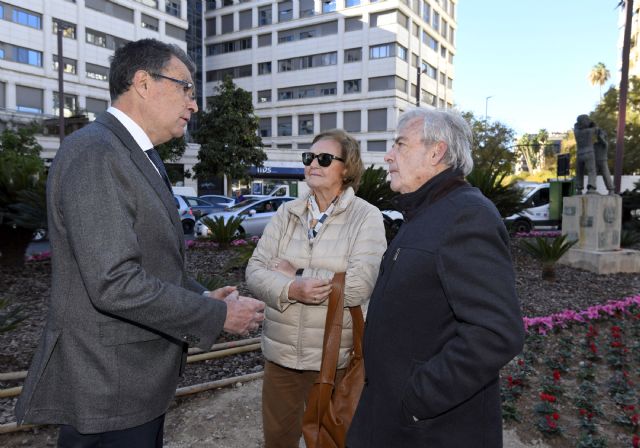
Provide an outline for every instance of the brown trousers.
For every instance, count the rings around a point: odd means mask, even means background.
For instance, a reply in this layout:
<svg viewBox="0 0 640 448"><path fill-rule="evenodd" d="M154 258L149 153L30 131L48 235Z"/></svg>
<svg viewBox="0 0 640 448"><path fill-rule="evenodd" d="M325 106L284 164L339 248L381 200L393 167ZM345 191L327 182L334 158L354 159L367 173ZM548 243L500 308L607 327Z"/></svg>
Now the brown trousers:
<svg viewBox="0 0 640 448"><path fill-rule="evenodd" d="M302 420L309 392L318 375L318 371L298 370L287 368L265 360L262 395L263 430L265 442L265 448L298 448L302 434ZM344 377L345 369L339 369L336 374L336 385Z"/></svg>

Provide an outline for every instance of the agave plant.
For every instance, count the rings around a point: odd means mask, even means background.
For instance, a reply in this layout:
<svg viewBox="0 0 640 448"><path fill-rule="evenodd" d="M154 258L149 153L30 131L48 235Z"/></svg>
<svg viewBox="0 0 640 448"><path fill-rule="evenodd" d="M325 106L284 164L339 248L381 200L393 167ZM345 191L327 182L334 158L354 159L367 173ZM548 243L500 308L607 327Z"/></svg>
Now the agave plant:
<svg viewBox="0 0 640 448"><path fill-rule="evenodd" d="M623 229L621 233L620 242L620 246L626 248L630 248L640 244L640 232L630 229Z"/></svg>
<svg viewBox="0 0 640 448"><path fill-rule="evenodd" d="M221 248L228 248L231 242L241 236L244 232L241 226L244 217L231 217L225 222L223 217L218 216L213 219L209 218L202 218L202 223L209 228L211 239L219 244Z"/></svg>
<svg viewBox="0 0 640 448"><path fill-rule="evenodd" d="M388 172L382 167L375 168L372 164L364 170L356 194L363 199L382 210L392 208L390 200L397 194L391 190L389 181L387 179Z"/></svg>
<svg viewBox="0 0 640 448"><path fill-rule="evenodd" d="M551 238L536 237L534 241L521 241L521 248L535 258L541 261L542 265L542 279L547 280L555 280L555 263L572 247L577 243L577 240L568 241L566 234L559 237Z"/></svg>

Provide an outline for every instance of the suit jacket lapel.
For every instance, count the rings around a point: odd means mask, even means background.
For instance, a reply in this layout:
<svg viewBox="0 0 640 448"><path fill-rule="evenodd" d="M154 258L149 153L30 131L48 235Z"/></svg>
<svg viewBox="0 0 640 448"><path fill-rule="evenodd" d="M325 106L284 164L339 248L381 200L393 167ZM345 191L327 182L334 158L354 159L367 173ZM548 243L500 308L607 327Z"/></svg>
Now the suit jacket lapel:
<svg viewBox="0 0 640 448"><path fill-rule="evenodd" d="M157 172L146 155L127 130L114 116L106 112L95 118L97 122L109 128L121 141L126 148L129 149L131 159L141 172L159 197L167 211L176 231L180 237L181 241L181 251L184 257L184 246L182 225L180 221L176 206L175 199L172 194L168 191L167 186Z"/></svg>

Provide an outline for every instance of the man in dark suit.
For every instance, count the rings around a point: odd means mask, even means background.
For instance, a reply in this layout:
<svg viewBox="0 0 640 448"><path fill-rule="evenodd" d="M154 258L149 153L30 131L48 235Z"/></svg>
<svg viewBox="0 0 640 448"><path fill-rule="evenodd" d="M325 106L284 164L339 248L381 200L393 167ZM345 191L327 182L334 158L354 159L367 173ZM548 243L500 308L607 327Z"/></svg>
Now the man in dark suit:
<svg viewBox="0 0 640 448"><path fill-rule="evenodd" d="M188 345L209 348L222 330L243 335L258 326L263 317L263 302L239 295L233 286L210 292L186 275L183 231L164 166L152 147L182 135L192 113L197 112L192 79L194 65L180 48L150 39L129 43L116 51L111 64L109 82L112 106L90 125L70 135L61 146L52 165L47 184L48 219L52 252L52 280L50 314L16 409L18 422L60 424L59 447L161 447L164 416L185 363Z"/></svg>
<svg viewBox="0 0 640 448"><path fill-rule="evenodd" d="M495 448L502 445L499 379L499 369L523 349L524 332L509 249L509 237L495 205L463 179L473 167L470 149L471 130L463 118L453 110L415 109L402 115L399 120L397 137L391 151L384 156L389 168L391 189L400 193L394 200L405 221L387 249L369 305L364 339L365 385L348 434L348 448L426 447L433 448Z"/></svg>

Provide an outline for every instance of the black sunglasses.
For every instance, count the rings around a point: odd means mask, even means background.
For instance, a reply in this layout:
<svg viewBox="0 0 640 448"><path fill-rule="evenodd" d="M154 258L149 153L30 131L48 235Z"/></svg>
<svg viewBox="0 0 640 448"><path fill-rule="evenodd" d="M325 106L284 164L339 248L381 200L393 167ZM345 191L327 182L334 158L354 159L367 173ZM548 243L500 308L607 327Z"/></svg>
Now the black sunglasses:
<svg viewBox="0 0 640 448"><path fill-rule="evenodd" d="M317 158L318 164L322 167L327 167L331 164L334 159L340 161L344 163L345 161L343 158L335 156L331 154L327 153L314 154L313 152L303 152L302 155L302 163L306 166L310 166L314 159Z"/></svg>
<svg viewBox="0 0 640 448"><path fill-rule="evenodd" d="M194 100L195 98L195 93L194 84L190 82L183 80L178 79L161 74L157 73L149 73L152 77L165 79L181 85L185 94L191 99Z"/></svg>

